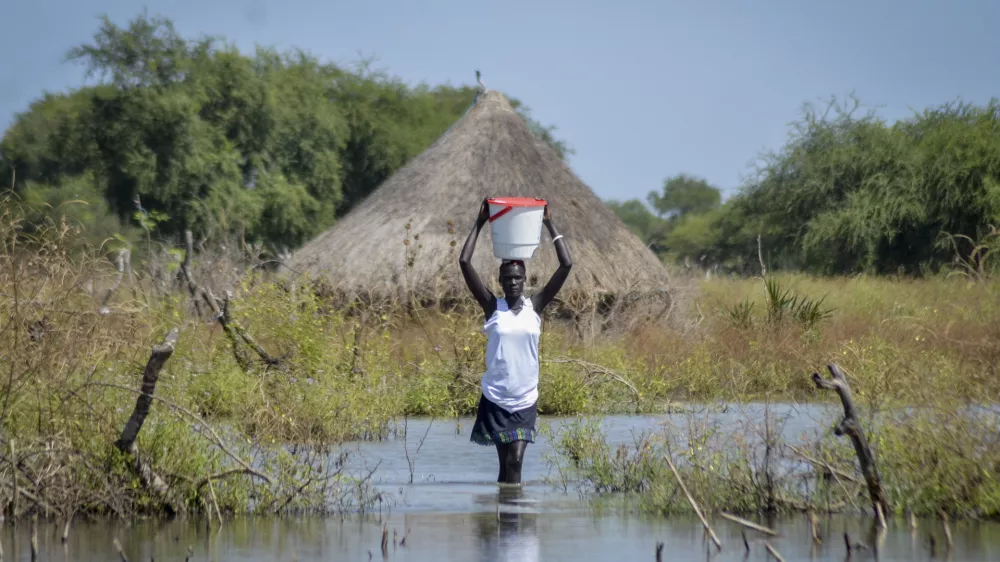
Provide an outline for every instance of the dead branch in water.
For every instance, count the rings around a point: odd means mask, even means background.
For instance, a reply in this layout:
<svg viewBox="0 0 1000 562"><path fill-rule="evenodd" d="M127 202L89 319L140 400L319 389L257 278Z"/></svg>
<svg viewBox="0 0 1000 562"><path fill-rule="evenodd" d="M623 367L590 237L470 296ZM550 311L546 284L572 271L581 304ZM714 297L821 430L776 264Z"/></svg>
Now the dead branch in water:
<svg viewBox="0 0 1000 562"><path fill-rule="evenodd" d="M381 539L381 547L382 553L384 558L388 556L388 528L386 522L383 527Z"/></svg>
<svg viewBox="0 0 1000 562"><path fill-rule="evenodd" d="M776 536L778 535L777 531L731 514L724 512L720 512L720 516L745 527L772 536Z"/></svg>
<svg viewBox="0 0 1000 562"><path fill-rule="evenodd" d="M11 438L8 444L9 446L10 460L12 472L12 485L13 493L10 508L10 516L12 520L16 521L18 513L18 499L20 492L18 484L17 467L17 460L15 448L15 440Z"/></svg>
<svg viewBox="0 0 1000 562"><path fill-rule="evenodd" d="M63 531L61 537L61 541L64 545L68 540L70 531L70 527L75 513L75 508L69 515L64 526Z"/></svg>
<svg viewBox="0 0 1000 562"><path fill-rule="evenodd" d="M822 543L822 539L819 530L819 522L814 512L811 509L807 511L807 518L810 524L811 530L812 541L817 544Z"/></svg>
<svg viewBox="0 0 1000 562"><path fill-rule="evenodd" d="M244 473L255 476L269 484L273 483L270 477L263 473L254 469L246 462L230 450L216 432L213 427L203 420L202 417L181 406L160 397L152 396L153 400L160 402L173 409L184 414L193 421L205 429L208 433L200 433L214 443L217 447L237 464L241 465L242 469L227 471L210 476L202 480L201 485L207 484L209 479L214 480L237 473ZM95 382L85 386L94 386L112 388L133 392L140 392L128 387L111 383L99 383Z"/></svg>
<svg viewBox="0 0 1000 562"><path fill-rule="evenodd" d="M779 552L769 543L765 543L765 548L774 558L780 562L785 562Z"/></svg>
<svg viewBox="0 0 1000 562"><path fill-rule="evenodd" d="M267 353L245 329L230 316L230 303L232 296L227 290L224 299L219 299L208 289L199 285L195 280L191 272L191 257L193 253L193 234L188 229L185 233L185 255L180 268L189 292L193 299L200 315L199 297L207 304L213 315L213 319L219 322L232 345L235 359L244 372L248 372L253 364L242 345L241 341L254 350L267 366L283 367L283 361Z"/></svg>
<svg viewBox="0 0 1000 562"><path fill-rule="evenodd" d="M702 513L698 505L688 490L675 466L669 456L665 454L664 458L672 471L678 483L688 500L690 504L701 521L705 529L710 535L713 542L720 552L722 548L722 544L712 529L707 520Z"/></svg>
<svg viewBox="0 0 1000 562"><path fill-rule="evenodd" d="M33 514L31 519L30 538L30 554L32 562L36 562L38 558L38 529L37 514Z"/></svg>
<svg viewBox="0 0 1000 562"><path fill-rule="evenodd" d="M126 556L118 538L113 538L113 545L120 558L121 562L128 562L128 558Z"/></svg>
<svg viewBox="0 0 1000 562"><path fill-rule="evenodd" d="M953 547L953 540L952 533L950 527L947 513L942 509L940 513L941 515L944 533L946 538L946 542L949 553Z"/></svg>
<svg viewBox="0 0 1000 562"><path fill-rule="evenodd" d="M866 482L875 514L889 512L890 506L888 498L880 479L874 457L862 430L853 400L850 388L841 370L834 363L827 366L831 374L831 379L823 379L819 373L812 373L812 379L819 389L834 390L840 398L844 411L844 418L834 430L835 435L841 436L846 434L851 440L857 455L862 473ZM880 524L884 525L884 520L880 520Z"/></svg>
<svg viewBox="0 0 1000 562"><path fill-rule="evenodd" d="M120 436L115 445L120 451L132 457L133 461L133 469L139 475L142 485L162 499L170 489L163 478L156 474L148 463L140 457L136 441L144 423L150 412L153 396L160 372L163 366L173 353L177 342L178 330L172 327L161 344L153 346L151 354L143 373L141 394L137 397L134 409Z"/></svg>

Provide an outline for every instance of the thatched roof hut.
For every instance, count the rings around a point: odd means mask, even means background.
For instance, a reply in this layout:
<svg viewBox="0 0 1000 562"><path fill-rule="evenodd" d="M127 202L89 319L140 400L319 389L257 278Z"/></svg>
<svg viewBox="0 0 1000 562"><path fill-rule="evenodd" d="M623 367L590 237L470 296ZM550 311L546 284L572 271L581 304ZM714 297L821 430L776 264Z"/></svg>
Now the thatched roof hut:
<svg viewBox="0 0 1000 562"><path fill-rule="evenodd" d="M458 263L459 252L475 220L483 198L490 196L525 196L546 198L555 223L567 241L575 264L561 296L576 293L615 293L655 290L665 287L667 272L662 263L570 169L550 146L537 138L500 92L486 91L480 94L470 110L431 146L400 169L340 221L295 252L286 264L292 271L323 279L338 293L395 298L411 290L432 298L446 298L467 292ZM534 258L527 263L528 281L526 291L541 287L559 264L547 232L543 231L542 243ZM499 260L493 257L488 224L481 232L473 263L485 282L496 286Z"/></svg>

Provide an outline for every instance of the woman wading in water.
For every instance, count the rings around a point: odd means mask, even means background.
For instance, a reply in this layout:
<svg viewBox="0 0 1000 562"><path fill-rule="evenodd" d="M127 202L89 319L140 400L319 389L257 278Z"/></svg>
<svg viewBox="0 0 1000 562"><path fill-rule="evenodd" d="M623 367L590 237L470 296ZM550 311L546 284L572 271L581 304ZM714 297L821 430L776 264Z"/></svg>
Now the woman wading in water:
<svg viewBox="0 0 1000 562"><path fill-rule="evenodd" d="M482 308L485 318L483 332L487 335L486 368L481 384L482 391L476 420L472 430L471 441L478 444L496 447L499 463L498 483L520 484L523 459L527 444L534 441L536 433L539 365L538 344L541 328L541 313L556 295L568 277L572 264L566 244L554 228L547 206L544 211L543 222L554 242L560 266L540 292L526 299L523 294L526 272L524 263L519 260L504 260L499 269L499 281L505 295L499 299L487 289L472 266L472 258L479 232L489 219L489 204L484 200L474 226L463 248L460 258L460 266L467 285Z"/></svg>

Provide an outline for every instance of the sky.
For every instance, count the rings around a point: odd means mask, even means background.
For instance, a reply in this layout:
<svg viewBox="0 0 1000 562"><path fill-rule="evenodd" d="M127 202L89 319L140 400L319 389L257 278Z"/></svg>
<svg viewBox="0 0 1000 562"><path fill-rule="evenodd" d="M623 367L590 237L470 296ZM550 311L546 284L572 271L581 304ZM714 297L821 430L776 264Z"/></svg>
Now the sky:
<svg viewBox="0 0 1000 562"><path fill-rule="evenodd" d="M349 64L374 56L377 67L412 84L473 84L478 68L487 86L523 100L540 123L557 125L556 134L575 149L569 164L600 198L612 199L644 198L668 177L682 173L702 177L729 195L738 189L763 153L782 148L805 103L819 104L853 94L888 120L905 118L925 108L957 100L983 104L1000 94L1000 2L993 0L869 0L865 1L747 0L549 0L490 2L442 0L169 0L0 0L0 129L4 130L45 91L65 91L85 84L83 68L63 60L68 49L91 40L105 14L122 27L143 10L172 19L184 37L220 36L248 53L257 45L286 49L301 48L326 61Z"/></svg>

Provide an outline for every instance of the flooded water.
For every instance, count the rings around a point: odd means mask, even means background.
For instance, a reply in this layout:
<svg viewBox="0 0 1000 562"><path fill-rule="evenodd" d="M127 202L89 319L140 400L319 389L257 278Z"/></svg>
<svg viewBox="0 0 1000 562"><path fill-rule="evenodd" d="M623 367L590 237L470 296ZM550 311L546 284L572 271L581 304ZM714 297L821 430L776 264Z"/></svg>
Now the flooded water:
<svg viewBox="0 0 1000 562"><path fill-rule="evenodd" d="M129 561L199 560L371 560L428 561L556 560L593 561L655 560L656 543L664 543L663 561L770 560L759 533L747 532L751 551L746 553L740 526L719 518L711 522L724 547L715 553L696 519L634 516L593 510L572 491L557 490L545 482L550 470L543 457L552 450L544 437L528 448L524 472L525 487L519 490L497 490L495 450L468 441L472 420L409 420L407 424L408 439L351 445L353 470L366 473L374 469L373 480L387 495L379 514L331 518L235 519L209 533L203 521L139 522L133 525L75 523L67 544L60 543L61 527L39 525L39 560L118 561L113 542L117 537ZM822 520L823 544L813 546L809 525L803 516L773 521L780 535L769 540L785 560L842 561L846 554L844 533L869 548L853 552L852 560L876 559L886 561L941 560L1000 561L1000 524L952 523L953 549L947 552L944 534L936 521L921 522L916 533L901 521L892 523L882 538L872 537L868 519L839 517ZM631 441L637 433L655 428L669 416L605 417L603 424L611 442ZM791 440L827 422L826 414L815 407L772 406L777 413L790 416L782 431ZM1 534L5 560L29 560L29 528L23 524L15 529L6 525ZM744 430L740 420L759 418L764 409L753 406L711 414L721 427L737 432ZM541 422L557 426L568 420L545 418ZM383 528L389 533L384 556L381 545ZM930 535L936 537L935 558L931 558Z"/></svg>

